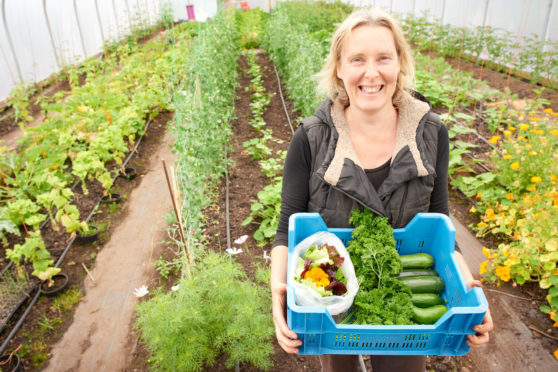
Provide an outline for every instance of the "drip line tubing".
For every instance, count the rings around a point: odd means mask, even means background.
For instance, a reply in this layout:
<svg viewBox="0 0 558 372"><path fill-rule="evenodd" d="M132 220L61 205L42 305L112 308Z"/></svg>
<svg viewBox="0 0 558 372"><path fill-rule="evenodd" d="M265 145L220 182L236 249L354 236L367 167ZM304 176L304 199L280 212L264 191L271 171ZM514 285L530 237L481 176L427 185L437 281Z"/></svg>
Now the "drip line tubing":
<svg viewBox="0 0 558 372"><path fill-rule="evenodd" d="M294 130L292 124L284 99L282 92L281 83L278 73L276 69L275 64L273 64L274 69L276 77L277 77L278 84L278 88L283 107L291 130L292 134L294 134Z"/></svg>
<svg viewBox="0 0 558 372"><path fill-rule="evenodd" d="M37 292L20 318L0 347L0 354L1 356L8 344L15 335L23 323L41 294L41 290L37 290ZM58 259L54 267L57 268L61 265L70 248L76 239L75 235L69 242ZM134 153L137 153L137 149L142 140L145 135L142 135L137 142L134 148L130 153L124 162L123 166L127 165ZM98 208L101 202L101 197L86 219L85 222L89 222L89 221ZM148 120L144 128L144 133L148 130L151 120ZM12 314L16 312L23 304L22 300L13 311ZM2 272L1 277L13 263L11 261ZM27 293L31 293L39 284L35 283L32 289ZM117 175L112 178L113 183L119 175ZM228 220L228 214L227 216L227 222Z"/></svg>

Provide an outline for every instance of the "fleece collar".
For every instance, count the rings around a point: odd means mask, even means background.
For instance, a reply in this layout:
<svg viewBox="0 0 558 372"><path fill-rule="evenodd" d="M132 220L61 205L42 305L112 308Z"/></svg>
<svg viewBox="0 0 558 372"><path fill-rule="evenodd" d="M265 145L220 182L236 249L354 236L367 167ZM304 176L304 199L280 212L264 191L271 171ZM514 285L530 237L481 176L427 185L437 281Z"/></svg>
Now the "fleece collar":
<svg viewBox="0 0 558 372"><path fill-rule="evenodd" d="M412 95L408 92L404 92L397 106L398 112L398 120L396 142L391 162L390 174L378 191L379 195L393 191L400 184L414 178L435 173L433 167L425 161L426 157L421 155L422 142L416 140L422 133L421 121L430 110L428 102ZM325 181L333 186L339 187L343 182L343 175L348 173L346 167L356 166L361 169L359 173L365 174L361 164L355 152L350 139L348 128L344 113L344 107L337 99L331 102L329 115L325 112L323 105L320 109L322 118L329 116L326 121L333 125L335 130L328 147L333 151L333 157L327 155L320 169ZM408 155L407 151L412 156L402 156Z"/></svg>

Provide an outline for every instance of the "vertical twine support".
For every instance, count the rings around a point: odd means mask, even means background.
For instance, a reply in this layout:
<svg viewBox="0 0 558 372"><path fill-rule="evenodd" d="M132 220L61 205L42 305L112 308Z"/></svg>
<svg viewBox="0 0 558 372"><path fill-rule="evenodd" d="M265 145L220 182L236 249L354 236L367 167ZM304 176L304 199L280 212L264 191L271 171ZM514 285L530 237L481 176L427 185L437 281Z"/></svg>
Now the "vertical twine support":
<svg viewBox="0 0 558 372"><path fill-rule="evenodd" d="M117 40L120 40L120 29L118 19L118 15L116 9L115 3L114 0L112 0L112 5L114 17L115 18L116 28Z"/></svg>
<svg viewBox="0 0 558 372"><path fill-rule="evenodd" d="M43 10L45 17L52 47L54 55L55 55L55 59L57 66L57 67L60 71L62 68L56 48L53 36L50 22L49 18L48 13L46 10L46 0L42 1L43 6Z"/></svg>
<svg viewBox="0 0 558 372"><path fill-rule="evenodd" d="M549 34L550 28L550 19L554 3L554 0L548 0L548 4L547 13L545 18L545 22L540 36L540 40L541 42L548 41L550 36ZM544 44L543 47L544 49Z"/></svg>
<svg viewBox="0 0 558 372"><path fill-rule="evenodd" d="M77 0L73 0L73 6L74 12L76 19L78 27L79 34L83 52L83 54L84 60L87 56L87 53L85 44L82 31L81 24L77 10L76 1Z"/></svg>
<svg viewBox="0 0 558 372"><path fill-rule="evenodd" d="M7 22L5 12L5 0L2 0L2 16L4 28L9 44L12 55L15 62L18 75L20 82L22 83L24 82L18 59L17 58L9 30L7 24Z"/></svg>
<svg viewBox="0 0 558 372"><path fill-rule="evenodd" d="M105 40L104 33L102 24L99 11L98 4L98 0L95 0L95 6L97 18L99 25L102 41L103 46L105 42Z"/></svg>
<svg viewBox="0 0 558 372"><path fill-rule="evenodd" d="M128 0L125 0L126 7L127 11L129 26L129 32L132 32L132 22L131 18L130 9L129 5Z"/></svg>

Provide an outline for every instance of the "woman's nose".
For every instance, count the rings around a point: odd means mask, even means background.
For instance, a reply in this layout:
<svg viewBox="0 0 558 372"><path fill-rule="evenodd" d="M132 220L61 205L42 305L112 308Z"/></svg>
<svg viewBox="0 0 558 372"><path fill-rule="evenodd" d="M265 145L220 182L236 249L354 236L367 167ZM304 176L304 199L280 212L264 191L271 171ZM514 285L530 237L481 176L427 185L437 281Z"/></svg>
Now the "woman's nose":
<svg viewBox="0 0 558 372"><path fill-rule="evenodd" d="M374 78L378 76L378 69L376 64L375 61L371 61L366 64L365 76L369 78Z"/></svg>

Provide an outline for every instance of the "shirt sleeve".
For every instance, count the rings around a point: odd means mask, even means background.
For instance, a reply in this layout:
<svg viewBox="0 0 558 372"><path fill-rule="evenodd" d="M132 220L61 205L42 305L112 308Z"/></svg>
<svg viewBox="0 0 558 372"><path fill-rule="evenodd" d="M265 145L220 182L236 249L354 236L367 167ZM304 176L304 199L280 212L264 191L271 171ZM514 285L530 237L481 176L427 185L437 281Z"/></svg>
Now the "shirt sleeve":
<svg viewBox="0 0 558 372"><path fill-rule="evenodd" d="M288 245L288 229L289 217L294 213L307 211L307 207L309 196L309 183L311 171L311 154L310 147L306 133L300 125L290 143L284 165L281 198L281 211L277 231L271 248L280 245Z"/></svg>
<svg viewBox="0 0 558 372"><path fill-rule="evenodd" d="M438 142L436 168L436 177L434 187L431 196L429 212L443 213L449 217L449 203L448 180L449 152L449 137L447 129L444 125L441 125L438 134ZM456 240L455 247L456 251L461 252L461 250Z"/></svg>

